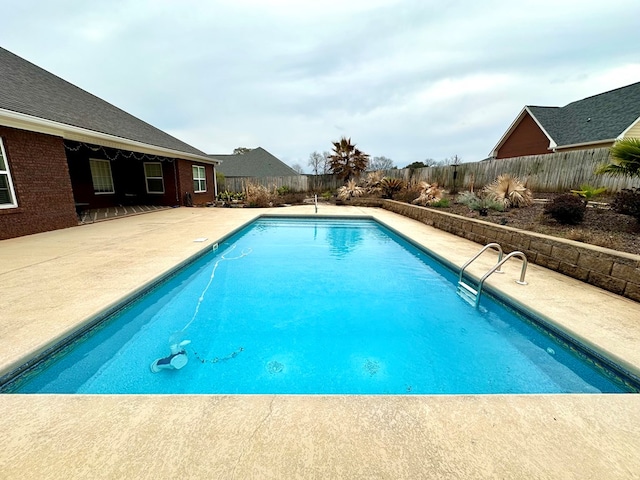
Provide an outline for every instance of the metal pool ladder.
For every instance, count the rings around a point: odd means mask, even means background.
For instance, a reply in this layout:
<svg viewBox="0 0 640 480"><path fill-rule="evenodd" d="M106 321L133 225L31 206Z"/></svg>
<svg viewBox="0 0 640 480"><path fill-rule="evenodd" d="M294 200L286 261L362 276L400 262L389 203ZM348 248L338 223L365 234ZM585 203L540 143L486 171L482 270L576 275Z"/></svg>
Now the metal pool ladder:
<svg viewBox="0 0 640 480"><path fill-rule="evenodd" d="M480 297L485 280L493 273L504 273L501 269L502 265L507 262L511 257L519 257L523 262L520 278L515 282L521 285L526 285L525 276L528 263L526 257L523 252L517 251L512 252L503 258L503 252L501 246L497 243L489 243L463 265L459 273L459 277L457 289L457 293L465 300L472 305L477 308L479 304ZM483 253L490 248L492 248L498 251L498 262L486 272L480 280L476 288L474 288L463 280L464 270Z"/></svg>

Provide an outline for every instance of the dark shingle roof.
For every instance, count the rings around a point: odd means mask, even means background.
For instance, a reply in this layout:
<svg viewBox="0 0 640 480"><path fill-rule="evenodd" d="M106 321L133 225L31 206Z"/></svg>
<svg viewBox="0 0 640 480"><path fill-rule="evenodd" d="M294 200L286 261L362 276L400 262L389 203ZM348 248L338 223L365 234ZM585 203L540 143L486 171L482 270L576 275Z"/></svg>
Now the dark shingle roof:
<svg viewBox="0 0 640 480"><path fill-rule="evenodd" d="M75 127L139 142L144 144L205 157L205 153L191 146L89 93L0 47L0 109L3 109Z"/></svg>
<svg viewBox="0 0 640 480"><path fill-rule="evenodd" d="M557 145L562 146L615 139L637 120L640 116L640 82L633 84L570 103L563 107L543 107L531 106L527 107Z"/></svg>
<svg viewBox="0 0 640 480"><path fill-rule="evenodd" d="M216 169L228 177L254 177L258 178L272 176L297 176L298 173L263 148L259 147L243 154L229 155L230 154L215 155L217 154L208 155L211 159L222 160L222 164Z"/></svg>

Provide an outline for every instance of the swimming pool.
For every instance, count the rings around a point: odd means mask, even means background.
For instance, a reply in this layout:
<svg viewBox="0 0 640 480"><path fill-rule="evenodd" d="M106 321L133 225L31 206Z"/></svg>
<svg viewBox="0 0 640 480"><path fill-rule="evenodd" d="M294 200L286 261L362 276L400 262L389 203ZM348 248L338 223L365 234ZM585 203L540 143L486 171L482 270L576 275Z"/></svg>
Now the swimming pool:
<svg viewBox="0 0 640 480"><path fill-rule="evenodd" d="M422 251L374 221L314 219L265 219L255 222L134 303L29 374L4 389L9 391L29 393L338 393L377 394L621 392L630 388L593 362L542 331L535 323L484 295L478 311L455 294L455 275ZM151 371L155 360L168 358L170 344L183 342L188 364L178 370Z"/></svg>

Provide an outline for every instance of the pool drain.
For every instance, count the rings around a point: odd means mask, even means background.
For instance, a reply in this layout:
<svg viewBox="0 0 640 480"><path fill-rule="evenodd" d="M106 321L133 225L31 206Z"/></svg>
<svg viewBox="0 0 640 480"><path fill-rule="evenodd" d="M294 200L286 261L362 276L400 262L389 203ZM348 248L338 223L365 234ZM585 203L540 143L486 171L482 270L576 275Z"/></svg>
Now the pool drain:
<svg viewBox="0 0 640 480"><path fill-rule="evenodd" d="M377 374L380 369L380 365L379 362L369 359L367 359L364 364L363 367L365 371L366 372L371 376L373 376Z"/></svg>
<svg viewBox="0 0 640 480"><path fill-rule="evenodd" d="M267 364L267 369L269 373L273 374L280 373L284 369L284 365L281 363L277 361L272 361Z"/></svg>

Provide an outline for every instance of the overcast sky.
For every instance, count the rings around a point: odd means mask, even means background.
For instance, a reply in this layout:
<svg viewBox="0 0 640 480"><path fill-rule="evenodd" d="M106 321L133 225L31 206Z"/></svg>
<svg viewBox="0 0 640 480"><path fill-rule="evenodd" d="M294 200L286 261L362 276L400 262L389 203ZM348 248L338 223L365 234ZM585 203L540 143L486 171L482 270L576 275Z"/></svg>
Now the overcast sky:
<svg viewBox="0 0 640 480"><path fill-rule="evenodd" d="M456 154L464 161L484 160L525 104L561 106L576 100L640 81L640 0L458 0L235 0L231 1L147 0L58 0L54 1L2 0L1 46L207 153L230 153L236 147L262 147L289 164L299 163L306 168L310 152L330 150L331 142L347 135L368 155L390 157L399 168L430 157L438 161Z"/></svg>

